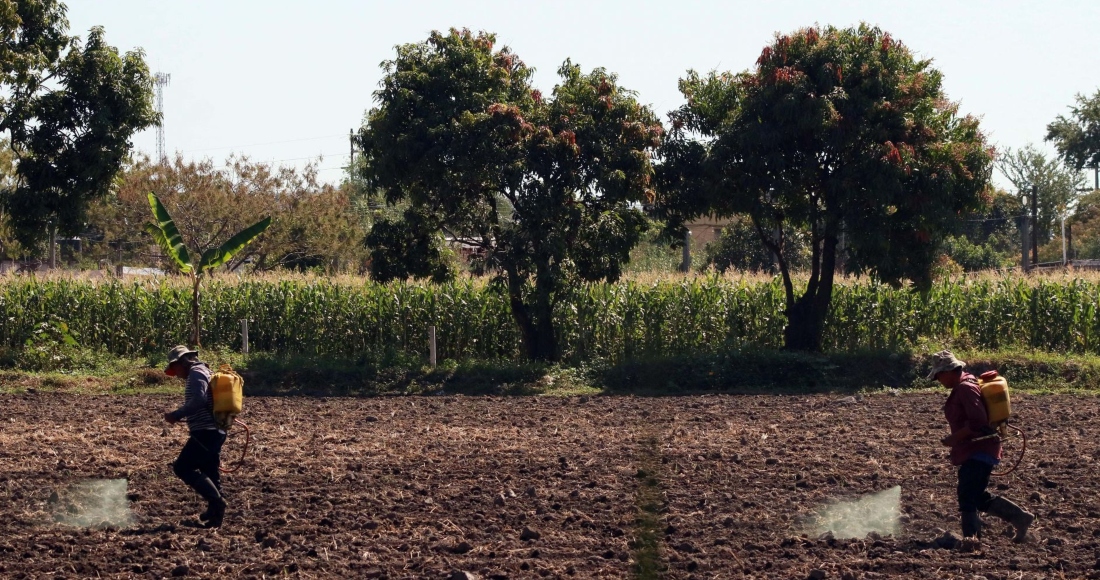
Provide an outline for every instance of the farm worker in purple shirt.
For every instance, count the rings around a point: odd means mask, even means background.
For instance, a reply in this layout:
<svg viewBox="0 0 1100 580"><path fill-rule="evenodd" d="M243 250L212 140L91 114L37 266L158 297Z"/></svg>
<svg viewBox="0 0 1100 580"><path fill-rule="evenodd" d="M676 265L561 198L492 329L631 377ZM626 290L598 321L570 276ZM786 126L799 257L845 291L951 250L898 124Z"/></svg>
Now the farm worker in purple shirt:
<svg viewBox="0 0 1100 580"><path fill-rule="evenodd" d="M226 432L218 428L213 415L213 401L210 388L211 372L206 364L198 360L198 352L182 345L173 348L168 354L168 365L165 369L166 375L186 377L185 402L183 406L164 415L166 421L173 424L183 420L187 420L190 436L173 465L173 472L207 501L207 510L198 516L206 528L216 528L222 525L227 503L221 493L220 476L220 456L222 447L226 439Z"/></svg>
<svg viewBox="0 0 1100 580"><path fill-rule="evenodd" d="M977 512L984 512L1005 520L1015 528L1014 542L1023 542L1035 516L1007 499L989 493L987 489L992 471L1001 458L1001 442L990 425L984 401L976 377L964 371L965 363L957 359L950 351L945 350L932 355L933 368L926 378L937 381L951 391L943 409L952 433L940 439L942 444L951 448L950 457L952 464L959 467L957 492L963 536L980 542L982 522Z"/></svg>

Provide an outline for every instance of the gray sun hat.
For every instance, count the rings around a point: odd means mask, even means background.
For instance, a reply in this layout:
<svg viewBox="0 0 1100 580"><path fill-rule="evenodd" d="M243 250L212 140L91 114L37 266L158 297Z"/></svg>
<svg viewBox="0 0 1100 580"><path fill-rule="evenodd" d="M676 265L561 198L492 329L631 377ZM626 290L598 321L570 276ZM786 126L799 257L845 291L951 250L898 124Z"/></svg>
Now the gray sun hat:
<svg viewBox="0 0 1100 580"><path fill-rule="evenodd" d="M184 345L178 345L170 350L167 356L167 365L169 366L183 357L188 354L198 354L198 351L191 349Z"/></svg>
<svg viewBox="0 0 1100 580"><path fill-rule="evenodd" d="M932 355L932 370L927 376L927 380L935 380L937 374L941 372L953 370L965 367L966 363L956 358L950 350L943 350Z"/></svg>

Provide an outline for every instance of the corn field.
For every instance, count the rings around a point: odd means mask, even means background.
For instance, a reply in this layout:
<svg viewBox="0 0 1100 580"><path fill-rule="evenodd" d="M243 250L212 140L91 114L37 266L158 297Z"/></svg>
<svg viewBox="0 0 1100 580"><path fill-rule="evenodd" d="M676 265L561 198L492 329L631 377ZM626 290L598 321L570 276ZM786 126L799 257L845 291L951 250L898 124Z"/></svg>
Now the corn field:
<svg viewBox="0 0 1100 580"><path fill-rule="evenodd" d="M467 280L445 285L394 284L316 279L209 280L202 288L203 346L235 350L241 347L240 320L248 319L250 350L277 353L303 353L344 357L427 356L427 326L436 325L439 359L521 359L521 341L503 292L497 287ZM1100 353L1100 281L1078 278L1057 280L1004 277L940 283L924 294L866 282L845 282L836 287L823 343L832 351L910 348L925 339L977 348L1028 347L1046 351ZM658 356L711 353L740 348L779 348L782 344L784 294L778 281L763 279L735 280L714 277L666 281L595 284L578 287L560 303L556 315L564 359L573 363L598 360L617 362ZM141 281L13 278L0 282L0 347L18 350L43 336L42 328L63 328L79 346L121 355L157 355L188 337L190 287L173 281Z"/></svg>

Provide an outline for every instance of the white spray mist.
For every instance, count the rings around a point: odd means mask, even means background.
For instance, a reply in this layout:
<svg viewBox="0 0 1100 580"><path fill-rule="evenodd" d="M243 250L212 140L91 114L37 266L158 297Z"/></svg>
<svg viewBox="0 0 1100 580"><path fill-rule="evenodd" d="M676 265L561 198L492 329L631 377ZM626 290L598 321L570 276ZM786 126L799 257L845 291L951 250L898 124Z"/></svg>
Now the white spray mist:
<svg viewBox="0 0 1100 580"><path fill-rule="evenodd" d="M828 533L839 539L852 538L864 538L873 532L883 536L900 534L900 523L901 509L900 504L901 486L896 486L889 489L862 497L852 501L836 501L821 507L810 523L810 534L816 536Z"/></svg>
<svg viewBox="0 0 1100 580"><path fill-rule="evenodd" d="M51 507L53 521L60 524L81 527L113 527L120 528L128 526L134 522L127 497L127 479L94 479L75 483L58 494L57 500Z"/></svg>

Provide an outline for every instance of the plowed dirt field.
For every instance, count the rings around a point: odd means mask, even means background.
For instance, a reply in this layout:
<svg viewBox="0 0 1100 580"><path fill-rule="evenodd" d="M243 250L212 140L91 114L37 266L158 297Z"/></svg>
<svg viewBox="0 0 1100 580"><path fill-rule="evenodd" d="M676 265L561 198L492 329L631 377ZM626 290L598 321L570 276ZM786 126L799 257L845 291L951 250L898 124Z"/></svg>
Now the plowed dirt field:
<svg viewBox="0 0 1100 580"><path fill-rule="evenodd" d="M1005 536L1006 526L993 520L981 551L968 553L937 547L935 539L958 527L953 472L938 441L944 433L943 394L784 397L761 396L509 398L489 397L377 398L249 398L245 416L254 438L247 462L222 482L231 505L222 529L199 529L195 516L203 507L168 467L186 439L186 429L160 421L183 397L36 394L0 396L0 578L172 577L239 578L632 578L639 574L671 578L1100 578L1099 399L1068 396L1015 396L1016 421L1031 435L1024 461L1016 473L994 480L990 487L1039 515L1030 542L1016 546ZM807 518L828 501L848 499L901 486L901 529L897 536L838 539L807 530ZM82 482L125 479L130 522L72 522L87 508L71 490ZM242 431L231 434L224 456L230 465L240 456Z"/></svg>

